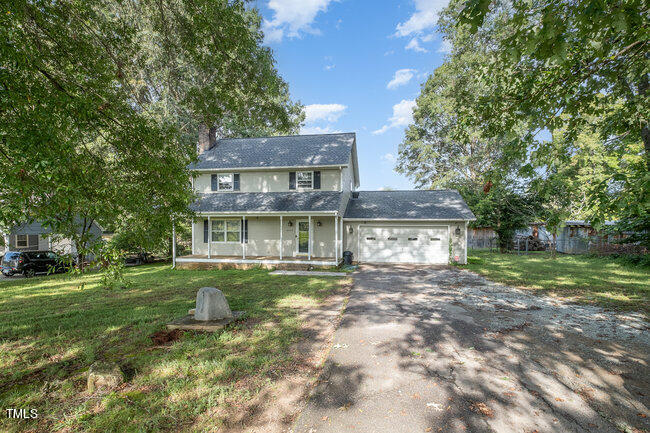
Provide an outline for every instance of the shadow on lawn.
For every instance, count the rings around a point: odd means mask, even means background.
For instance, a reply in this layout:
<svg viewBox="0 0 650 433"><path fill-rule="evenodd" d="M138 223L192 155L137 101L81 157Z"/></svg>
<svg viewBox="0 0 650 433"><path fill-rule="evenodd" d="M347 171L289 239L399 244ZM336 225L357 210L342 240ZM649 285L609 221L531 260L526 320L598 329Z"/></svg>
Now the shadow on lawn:
<svg viewBox="0 0 650 433"><path fill-rule="evenodd" d="M216 390L231 381L249 375L264 377L288 361L284 350L299 334L299 324L292 309L278 307L283 299L298 296L318 301L326 294L322 291L334 286L310 277L274 277L263 271L172 271L159 265L127 270L127 277L132 283L130 288L110 291L89 286L84 290L67 289L75 280L63 279L50 282L37 281L36 285L21 281L19 287L32 297L27 301L7 295L0 305L2 349L10 353L13 359L6 358L0 378L0 394L6 402L32 401L38 406L46 403L40 389L44 383L55 379L60 383L77 376L96 359L114 359L122 363L138 379L138 373L146 374L169 365L181 371L200 371ZM273 327L257 326L248 330L245 322L236 324L222 333L212 334L186 334L182 340L167 348L154 348L148 336L176 316L184 315L194 304L197 288L207 285L219 287L226 295L233 309L246 310L252 323L272 321ZM167 382L150 377L163 403L152 401L147 411L164 411ZM181 378L176 372L166 380L182 388L195 379ZM128 401L118 402L106 407L107 412L115 414L121 410L127 411ZM77 383L67 391L77 393L82 383ZM160 415L168 422L173 422L172 418ZM142 411L137 420L147 414ZM202 398L196 396L197 406Z"/></svg>
<svg viewBox="0 0 650 433"><path fill-rule="evenodd" d="M534 320L511 309L490 311L456 302L464 296L464 286L481 285L479 278L452 268L436 272L433 279L429 270L406 267L365 267L361 274L356 276L355 284L341 329L370 328L395 322L408 330L383 340L374 350L378 359L396 359L400 376L436 384L432 405L440 405L440 411L425 405L428 400L412 400L414 416L421 417L435 431L458 432L507 431L527 432L540 431L616 432L630 426L641 430L650 428L650 375L648 347L641 344L593 340L575 333L563 331L550 332L525 320ZM361 399L371 398L361 392L377 372L365 358L330 366L326 383L319 389L313 402L316 407L331 409L348 405L352 411Z"/></svg>

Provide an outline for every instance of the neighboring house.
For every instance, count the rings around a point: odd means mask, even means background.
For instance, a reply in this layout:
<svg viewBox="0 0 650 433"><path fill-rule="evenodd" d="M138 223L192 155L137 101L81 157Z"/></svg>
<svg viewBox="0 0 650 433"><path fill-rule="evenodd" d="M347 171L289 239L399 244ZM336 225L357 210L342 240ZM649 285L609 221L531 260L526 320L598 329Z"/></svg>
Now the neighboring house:
<svg viewBox="0 0 650 433"><path fill-rule="evenodd" d="M33 251L52 250L60 253L76 255L77 251L75 246L71 239L63 239L53 235L52 230L44 226L39 221L22 224L15 227L11 230L8 236L9 245L7 250L18 251ZM103 230L97 223L93 223L89 231L91 238L97 239L101 239Z"/></svg>
<svg viewBox="0 0 650 433"><path fill-rule="evenodd" d="M458 193L450 190L428 191L355 191L359 184L356 142L355 133L291 136L217 140L213 147L199 142L200 153L198 162L193 165L193 187L198 197L192 208L196 215L192 224L192 255L178 258L180 266L195 263L221 263L274 265L292 263L326 266L339 264L344 251L352 251L355 260L363 262L383 262L440 264L455 260L466 263L466 248L467 222L476 219Z"/></svg>
<svg viewBox="0 0 650 433"><path fill-rule="evenodd" d="M559 230L557 238L557 251L562 253L573 254L577 254L586 253L606 247L615 246L617 241L626 237L630 233L619 233L614 235L610 235L603 231L595 229L589 222L582 220L571 220L565 222L565 225ZM616 221L608 221L603 224L606 226L614 226Z"/></svg>

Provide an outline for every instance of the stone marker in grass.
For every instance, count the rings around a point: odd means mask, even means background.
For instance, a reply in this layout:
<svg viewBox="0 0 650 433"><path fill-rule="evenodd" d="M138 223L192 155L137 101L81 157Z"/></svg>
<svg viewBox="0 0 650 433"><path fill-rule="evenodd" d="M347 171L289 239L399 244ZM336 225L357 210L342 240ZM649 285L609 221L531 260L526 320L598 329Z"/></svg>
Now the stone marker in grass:
<svg viewBox="0 0 650 433"><path fill-rule="evenodd" d="M214 287L203 287L197 292L196 307L194 315L194 319L198 321L206 321L226 319L228 318L232 319L233 315L226 299L222 292L218 289Z"/></svg>
<svg viewBox="0 0 650 433"><path fill-rule="evenodd" d="M214 287L204 287L198 290L196 301L196 308L189 311L188 315L172 322L167 325L167 329L215 331L223 327L232 321L242 316L245 313L240 311L232 312L226 299L222 292L218 289Z"/></svg>
<svg viewBox="0 0 650 433"><path fill-rule="evenodd" d="M93 393L97 390L113 390L124 382L124 374L118 365L114 362L102 361L97 361L91 365L88 372L87 389L89 393Z"/></svg>

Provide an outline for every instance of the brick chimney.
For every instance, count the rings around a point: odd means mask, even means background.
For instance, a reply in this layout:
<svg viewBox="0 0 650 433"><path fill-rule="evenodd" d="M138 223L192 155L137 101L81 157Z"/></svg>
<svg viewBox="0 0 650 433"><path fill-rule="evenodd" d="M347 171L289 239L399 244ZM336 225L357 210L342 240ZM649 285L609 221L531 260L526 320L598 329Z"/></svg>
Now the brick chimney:
<svg viewBox="0 0 650 433"><path fill-rule="evenodd" d="M210 144L209 129L204 123L199 124L198 137L197 150L199 155L203 153L211 148Z"/></svg>
<svg viewBox="0 0 650 433"><path fill-rule="evenodd" d="M199 124L199 134L197 148L199 155L213 148L217 145L217 135L218 129L215 125L209 128L204 124Z"/></svg>

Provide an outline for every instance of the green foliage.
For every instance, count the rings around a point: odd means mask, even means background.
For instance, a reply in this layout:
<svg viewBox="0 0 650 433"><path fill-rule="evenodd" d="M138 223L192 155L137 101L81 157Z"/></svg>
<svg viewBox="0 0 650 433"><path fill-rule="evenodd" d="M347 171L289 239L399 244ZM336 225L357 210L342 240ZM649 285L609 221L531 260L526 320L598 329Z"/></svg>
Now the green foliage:
<svg viewBox="0 0 650 433"><path fill-rule="evenodd" d="M212 0L81 1L65 2L47 0L36 3L22 0L9 3L0 16L0 104L4 109L0 111L0 225L9 227L25 221L38 220L62 236L73 239L80 253L93 246L88 230L93 221L116 230L141 221L154 225L160 235L171 232L171 216L188 217L187 205L192 199L187 166L196 156L196 137L199 123L235 133L266 133L294 131L302 120L301 106L290 101L287 85L278 75L270 49L263 47L259 14L240 1Z"/></svg>
<svg viewBox="0 0 650 433"><path fill-rule="evenodd" d="M535 219L539 212L539 206L535 196L526 193L517 188L513 182L505 180L497 184L492 185L488 192L478 191L474 188L461 188L459 191L478 219L470 224L475 227L491 227L497 236L497 242L501 252L510 248L516 231L527 227L529 223Z"/></svg>
<svg viewBox="0 0 650 433"><path fill-rule="evenodd" d="M650 220L650 101L648 93L650 66L647 54L650 42L646 1L603 2L561 0L517 1L454 0L441 14L438 26L453 48L442 66L436 69L423 88L414 115L414 125L410 126L400 149L399 169L424 187L459 186L467 191L472 185L477 194L482 183L489 179L497 185L504 179L516 179L545 204L538 216L546 220L551 231L556 231L568 217L589 219L597 228L611 218L620 221L619 229L637 231L627 240L648 243ZM552 142L540 142L538 133L545 130L553 134Z"/></svg>
<svg viewBox="0 0 650 433"><path fill-rule="evenodd" d="M453 15L448 10L442 14L438 24L448 41L453 44L453 52L445 58L445 62L435 70L423 85L414 110L414 123L407 128L404 141L400 144L397 171L412 177L417 186L428 188L447 187L461 185L474 185L478 190L492 171L497 171L496 164L502 159L503 147L500 143L504 140L501 136L490 137L483 133L483 126L468 118L468 108L478 104L480 95L490 92L487 83L477 79L477 72L482 68L490 47L494 42L496 31L487 31L471 35L467 30L453 26ZM512 165L501 171L513 170Z"/></svg>
<svg viewBox="0 0 650 433"><path fill-rule="evenodd" d="M495 33L495 42L484 62L484 67L478 71L480 81L486 84L491 91L480 96L480 103L468 109L484 127L488 136L499 136L523 120L531 126L530 139L538 128L555 129L564 126L569 134L577 134L590 118L598 118L598 129L603 139L613 140L625 138L645 143L647 162L650 145L648 109L648 70L647 52L650 43L646 0L630 0L615 2L583 0L574 1L537 0L532 3L525 1L499 1L488 7L491 2L484 0L456 0L450 5L456 26L477 34L491 28L507 28L508 32Z"/></svg>
<svg viewBox="0 0 650 433"><path fill-rule="evenodd" d="M95 257L94 264L98 266L101 275L100 282L101 287L108 289L125 288L128 284L124 277L125 261L125 257L124 252L109 242L97 245L94 249L94 253Z"/></svg>

